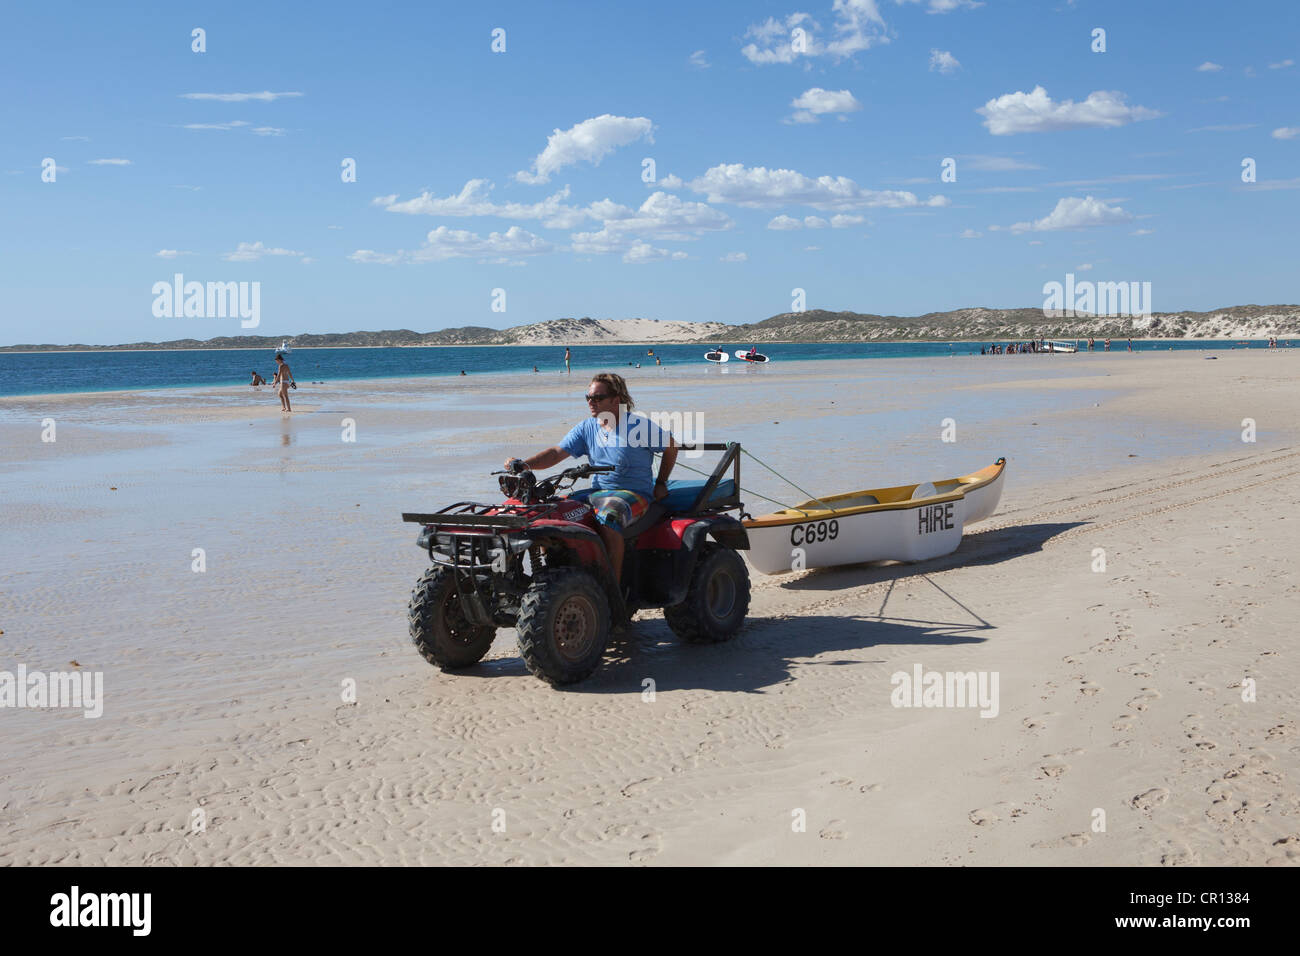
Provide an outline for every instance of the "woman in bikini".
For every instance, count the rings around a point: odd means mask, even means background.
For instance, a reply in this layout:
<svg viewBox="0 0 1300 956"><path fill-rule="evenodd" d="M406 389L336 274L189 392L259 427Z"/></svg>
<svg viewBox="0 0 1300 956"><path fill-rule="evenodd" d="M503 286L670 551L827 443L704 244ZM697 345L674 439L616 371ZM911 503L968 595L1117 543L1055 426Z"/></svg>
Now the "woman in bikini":
<svg viewBox="0 0 1300 956"><path fill-rule="evenodd" d="M288 412L292 411L288 393L291 381L296 386L291 371L282 354L277 353L275 357L278 367L272 384L276 385L282 406L282 411Z"/></svg>

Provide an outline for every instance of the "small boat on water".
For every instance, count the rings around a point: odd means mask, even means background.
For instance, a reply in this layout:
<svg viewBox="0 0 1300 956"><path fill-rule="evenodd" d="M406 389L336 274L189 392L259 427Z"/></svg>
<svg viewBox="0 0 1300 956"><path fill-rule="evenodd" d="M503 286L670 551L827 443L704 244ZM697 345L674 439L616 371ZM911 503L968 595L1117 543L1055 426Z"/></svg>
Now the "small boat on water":
<svg viewBox="0 0 1300 956"><path fill-rule="evenodd" d="M706 361L717 363L724 363L729 360L729 356L725 351L717 350L712 350L704 354Z"/></svg>
<svg viewBox="0 0 1300 956"><path fill-rule="evenodd" d="M770 358L765 354L743 350L738 350L734 352L735 357L743 361L757 363L761 364L769 362Z"/></svg>
<svg viewBox="0 0 1300 956"><path fill-rule="evenodd" d="M1043 351L1050 352L1077 353L1077 346L1074 342L1046 340L1043 344Z"/></svg>
<svg viewBox="0 0 1300 956"><path fill-rule="evenodd" d="M754 569L766 574L883 560L920 561L952 553L959 546L965 525L987 518L995 511L1001 495L1006 459L1000 457L993 465L964 476L929 483L852 492L804 502L790 508L743 521L751 548L744 554Z"/></svg>

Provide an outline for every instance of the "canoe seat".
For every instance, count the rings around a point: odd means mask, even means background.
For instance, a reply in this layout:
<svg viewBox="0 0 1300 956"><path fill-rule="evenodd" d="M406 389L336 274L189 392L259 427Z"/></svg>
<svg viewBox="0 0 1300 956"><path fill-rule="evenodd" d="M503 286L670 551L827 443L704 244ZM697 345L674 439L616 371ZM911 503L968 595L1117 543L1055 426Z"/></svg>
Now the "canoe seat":
<svg viewBox="0 0 1300 956"><path fill-rule="evenodd" d="M933 483L926 483L917 485L910 497L913 500L935 496L937 491Z"/></svg>

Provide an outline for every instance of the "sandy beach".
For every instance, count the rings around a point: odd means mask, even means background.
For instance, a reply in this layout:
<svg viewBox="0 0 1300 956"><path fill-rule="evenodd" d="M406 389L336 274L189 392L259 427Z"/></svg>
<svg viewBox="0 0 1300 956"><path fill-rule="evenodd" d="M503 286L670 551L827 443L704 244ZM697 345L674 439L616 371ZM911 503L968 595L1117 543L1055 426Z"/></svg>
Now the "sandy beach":
<svg viewBox="0 0 1300 956"><path fill-rule="evenodd" d="M241 387L1 398L0 670L102 672L103 714L90 720L74 709L1 708L0 864L797 864L1294 865L1300 858L1300 657L1292 646L1297 603L1300 355L1260 351L1191 352L775 363L769 369L655 368L627 371L640 409L682 413L703 441L737 440L777 471L819 494L953 477L1008 457L1006 487L998 513L968 531L956 554L920 564L872 564L770 577L754 573L749 624L734 642L704 647L678 643L657 612L641 612L590 680L558 691L529 675L506 628L479 667L445 675L423 661L407 640L406 599L427 562L399 513L500 496L487 474L506 457L551 446L581 417L585 373L303 384L284 417L272 392ZM997 674L998 709L894 707L892 675L924 671ZM747 459L742 474L753 514L803 497ZM945 419L955 422L956 442L940 439Z"/></svg>

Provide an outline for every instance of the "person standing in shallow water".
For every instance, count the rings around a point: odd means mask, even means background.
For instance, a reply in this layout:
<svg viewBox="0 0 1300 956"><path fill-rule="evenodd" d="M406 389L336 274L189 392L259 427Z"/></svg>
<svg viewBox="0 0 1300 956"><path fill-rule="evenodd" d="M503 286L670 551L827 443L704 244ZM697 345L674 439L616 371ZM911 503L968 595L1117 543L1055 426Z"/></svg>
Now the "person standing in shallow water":
<svg viewBox="0 0 1300 956"><path fill-rule="evenodd" d="M564 361L566 369L566 373L571 373L570 363L571 359L570 347L565 347Z"/></svg>
<svg viewBox="0 0 1300 956"><path fill-rule="evenodd" d="M288 395L290 383L294 381L290 368L282 354L277 353L275 357L278 366L272 384L276 385L282 406L282 411L291 412L291 405Z"/></svg>

